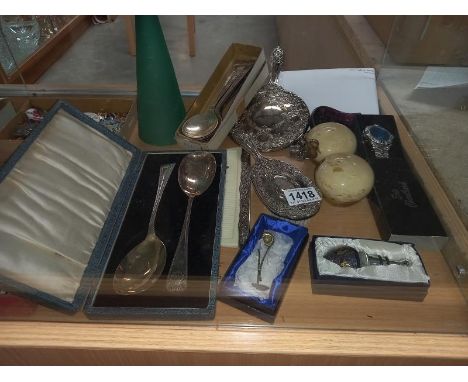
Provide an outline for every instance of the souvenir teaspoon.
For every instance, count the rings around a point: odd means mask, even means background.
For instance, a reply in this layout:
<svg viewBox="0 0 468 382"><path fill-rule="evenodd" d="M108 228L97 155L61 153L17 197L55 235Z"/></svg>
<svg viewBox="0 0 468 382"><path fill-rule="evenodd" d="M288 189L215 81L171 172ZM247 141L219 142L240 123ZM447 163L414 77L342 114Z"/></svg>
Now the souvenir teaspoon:
<svg viewBox="0 0 468 382"><path fill-rule="evenodd" d="M261 284L262 279L261 275L263 264L270 249L273 246L275 239L274 235L270 232L264 232L262 235L262 240L264 245L267 247L264 254L262 258L260 256L260 247L258 250L258 256L257 275L257 279L256 283L252 283L252 286L259 290L264 291L269 289L269 287L263 284Z"/></svg>
<svg viewBox="0 0 468 382"><path fill-rule="evenodd" d="M169 272L166 285L167 290L171 292L182 292L187 288L188 266L188 240L189 228L193 199L202 194L208 189L213 181L216 171L216 159L210 152L203 151L187 154L182 160L179 166L178 173L178 179L179 185L182 190L188 197L188 202L185 216L179 240Z"/></svg>
<svg viewBox="0 0 468 382"><path fill-rule="evenodd" d="M132 249L122 260L116 269L113 280L113 287L116 293L126 295L141 293L151 287L157 280L160 276L164 268L166 261L166 248L164 244L156 234L155 229L155 219L160 201L171 174L175 166L175 163L160 166L158 187L148 227L148 232L146 238Z"/></svg>
<svg viewBox="0 0 468 382"><path fill-rule="evenodd" d="M412 264L411 260L407 259L395 260L390 260L387 256L369 255L354 248L349 246L344 245L333 248L324 255L324 258L342 267L358 268L375 265L384 265L382 266L393 264L405 266L411 266Z"/></svg>

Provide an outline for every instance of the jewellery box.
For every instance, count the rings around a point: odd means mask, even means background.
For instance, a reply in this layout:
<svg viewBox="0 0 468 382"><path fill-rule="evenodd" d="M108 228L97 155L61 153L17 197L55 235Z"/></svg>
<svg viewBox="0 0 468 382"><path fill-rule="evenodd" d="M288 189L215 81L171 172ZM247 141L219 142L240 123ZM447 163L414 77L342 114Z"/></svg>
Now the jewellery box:
<svg viewBox="0 0 468 382"><path fill-rule="evenodd" d="M309 246L309 261L313 293L322 294L374 298L422 301L426 296L430 283L430 279L419 254L412 243L393 242L359 238L324 236L313 236Z"/></svg>
<svg viewBox="0 0 468 382"><path fill-rule="evenodd" d="M373 170L375 179L373 189L368 197L381 237L385 240L410 242L421 248L441 250L447 239L447 235L426 193L415 175L406 158L398 133L393 116L385 115L369 115L344 113L329 107L321 106L314 110L310 119L311 126L326 122L337 122L345 125L353 131L357 139L357 154L367 160ZM367 126L378 125L386 134L392 136L389 147L372 145L364 133Z"/></svg>
<svg viewBox="0 0 468 382"><path fill-rule="evenodd" d="M242 310L249 312L266 321L272 323L281 303L290 279L294 270L308 236L307 228L265 214L261 214L255 224L246 242L234 259L225 274L220 284L220 298L225 302Z"/></svg>
<svg viewBox="0 0 468 382"><path fill-rule="evenodd" d="M142 152L128 142L97 123L65 102L58 102L46 116L41 124L13 154L0 170L0 275L1 289L21 294L43 304L72 313L82 309L92 318L171 318L206 319L214 317L219 256L220 233L225 171L225 151L212 152L216 159L216 175L207 191L194 199L189 233L188 286L184 292L172 293L165 291L165 280L178 242L188 200L178 185L177 172L179 163L187 152ZM158 185L159 167L169 163L175 163L175 167L169 179L156 215L155 231L167 248L167 260L161 277L145 292L135 295L117 295L112 287L113 272L125 255L145 238Z"/></svg>

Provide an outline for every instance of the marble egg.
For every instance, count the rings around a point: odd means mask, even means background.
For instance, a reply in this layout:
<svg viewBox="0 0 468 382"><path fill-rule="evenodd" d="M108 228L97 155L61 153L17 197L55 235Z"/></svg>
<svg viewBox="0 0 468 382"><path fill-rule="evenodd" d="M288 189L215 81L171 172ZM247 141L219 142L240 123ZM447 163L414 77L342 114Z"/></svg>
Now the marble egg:
<svg viewBox="0 0 468 382"><path fill-rule="evenodd" d="M342 124L333 122L328 122L315 125L306 135L306 140L316 139L319 143L319 151L314 159L317 162L321 162L326 156L337 153L352 154L356 151L357 143L355 135L349 128Z"/></svg>
<svg viewBox="0 0 468 382"><path fill-rule="evenodd" d="M353 154L333 154L326 157L316 170L315 175L316 183L323 194L329 201L335 204L344 205L354 203L365 197L372 189L374 182L374 174L372 168L365 160L358 156Z"/></svg>

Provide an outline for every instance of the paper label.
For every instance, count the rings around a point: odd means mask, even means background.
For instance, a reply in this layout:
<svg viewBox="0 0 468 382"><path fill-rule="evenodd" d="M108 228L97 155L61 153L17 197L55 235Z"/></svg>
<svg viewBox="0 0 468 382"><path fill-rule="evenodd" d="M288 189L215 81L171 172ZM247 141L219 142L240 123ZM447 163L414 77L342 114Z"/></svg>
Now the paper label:
<svg viewBox="0 0 468 382"><path fill-rule="evenodd" d="M321 200L321 198L317 191L314 187L308 187L306 188L298 188L283 190L283 192L288 202L289 206L294 206L308 203L317 202Z"/></svg>

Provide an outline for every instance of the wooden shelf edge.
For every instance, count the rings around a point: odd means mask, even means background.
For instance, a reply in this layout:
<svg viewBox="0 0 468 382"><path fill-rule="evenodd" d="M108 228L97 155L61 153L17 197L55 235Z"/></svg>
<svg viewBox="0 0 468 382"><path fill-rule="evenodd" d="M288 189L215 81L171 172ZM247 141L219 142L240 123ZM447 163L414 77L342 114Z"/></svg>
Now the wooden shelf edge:
<svg viewBox="0 0 468 382"><path fill-rule="evenodd" d="M388 358L405 356L415 358L447 360L454 359L468 361L468 335L462 335L385 332L371 332L327 331L307 329L281 329L236 327L232 328L210 327L190 327L102 324L10 322L0 322L0 347L26 347L30 348L110 350L183 352L212 353L241 353L350 357L383 357Z"/></svg>

